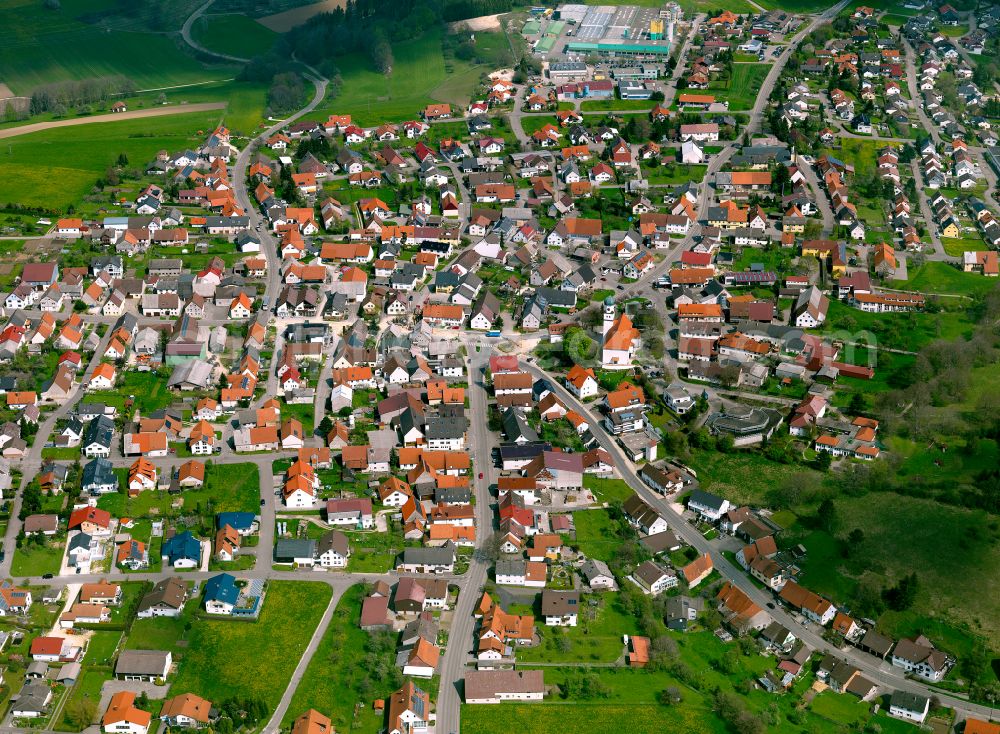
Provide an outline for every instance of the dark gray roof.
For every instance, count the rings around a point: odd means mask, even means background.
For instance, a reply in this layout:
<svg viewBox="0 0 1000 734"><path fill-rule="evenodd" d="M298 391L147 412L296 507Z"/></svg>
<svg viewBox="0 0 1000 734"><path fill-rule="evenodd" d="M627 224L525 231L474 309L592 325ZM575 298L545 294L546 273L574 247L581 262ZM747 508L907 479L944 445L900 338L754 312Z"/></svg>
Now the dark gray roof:
<svg viewBox="0 0 1000 734"><path fill-rule="evenodd" d="M124 650L119 655L115 668L116 675L162 675L167 663L168 652L157 650Z"/></svg>

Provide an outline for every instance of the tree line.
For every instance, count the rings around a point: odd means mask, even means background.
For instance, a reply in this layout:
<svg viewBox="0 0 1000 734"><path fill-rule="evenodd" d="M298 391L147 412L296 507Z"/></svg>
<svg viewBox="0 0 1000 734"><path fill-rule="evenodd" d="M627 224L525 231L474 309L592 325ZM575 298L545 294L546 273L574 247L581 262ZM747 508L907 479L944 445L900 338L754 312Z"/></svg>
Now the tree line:
<svg viewBox="0 0 1000 734"><path fill-rule="evenodd" d="M58 116L66 113L70 109L97 103L105 103L114 98L131 95L137 88L134 81L124 76L110 76L52 83L36 88L31 95L29 113L33 115L50 112Z"/></svg>
<svg viewBox="0 0 1000 734"><path fill-rule="evenodd" d="M436 3L425 0L350 0L345 6L310 18L308 22L293 29L287 36L288 43L297 58L315 66L326 73L334 72L336 57L360 53L367 55L373 67L382 73L390 73L393 61L392 50L394 44L417 38L440 24L488 14L507 12L516 4L515 0L440 0Z"/></svg>

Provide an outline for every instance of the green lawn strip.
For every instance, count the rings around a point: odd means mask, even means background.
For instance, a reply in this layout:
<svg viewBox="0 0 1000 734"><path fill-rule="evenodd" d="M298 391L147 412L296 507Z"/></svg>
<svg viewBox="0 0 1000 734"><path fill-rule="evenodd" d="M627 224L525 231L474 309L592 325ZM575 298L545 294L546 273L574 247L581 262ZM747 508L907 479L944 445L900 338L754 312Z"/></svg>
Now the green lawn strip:
<svg viewBox="0 0 1000 734"><path fill-rule="evenodd" d="M189 645L184 652L172 689L175 693L192 692L216 702L234 696L260 698L272 709L277 704L329 601L332 591L326 584L311 582L270 581L260 618L255 621L197 619L188 634ZM231 661L231 665L219 665L218 661Z"/></svg>
<svg viewBox="0 0 1000 734"><path fill-rule="evenodd" d="M100 702L101 692L104 683L113 679L113 674L110 668L106 667L97 668L86 667L70 693L59 722L55 726L55 730L72 732L79 730L67 721L66 714L75 702L83 700L91 701L96 709Z"/></svg>
<svg viewBox="0 0 1000 734"><path fill-rule="evenodd" d="M387 697L401 684L401 674L394 664L395 639L391 635L373 636L358 627L365 587L356 585L348 589L339 601L330 624L299 684L282 724L286 725L303 711L314 708L329 716L337 731L377 731L383 723L383 713L372 710L372 700Z"/></svg>
<svg viewBox="0 0 1000 734"><path fill-rule="evenodd" d="M598 112L624 110L633 111L642 111L652 109L657 103L651 100L628 100L615 98L606 100L584 100L581 104L581 110L585 112Z"/></svg>

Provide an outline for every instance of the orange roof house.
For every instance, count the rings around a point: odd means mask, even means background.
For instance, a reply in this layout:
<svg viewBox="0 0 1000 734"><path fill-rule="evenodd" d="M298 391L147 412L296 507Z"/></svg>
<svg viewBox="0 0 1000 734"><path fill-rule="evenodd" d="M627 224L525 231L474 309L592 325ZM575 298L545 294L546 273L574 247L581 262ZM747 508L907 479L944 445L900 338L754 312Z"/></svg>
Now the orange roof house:
<svg viewBox="0 0 1000 734"><path fill-rule="evenodd" d="M714 567L710 554L704 554L683 568L682 573L690 588L695 587L712 573Z"/></svg>
<svg viewBox="0 0 1000 734"><path fill-rule="evenodd" d="M150 713L137 708L134 704L137 695L131 691L122 691L113 695L101 723L106 730L113 730L120 729L128 731L131 726L140 727L144 730L148 729L152 718Z"/></svg>
<svg viewBox="0 0 1000 734"><path fill-rule="evenodd" d="M291 734L334 734L331 719L314 709L310 709L295 719L291 728Z"/></svg>

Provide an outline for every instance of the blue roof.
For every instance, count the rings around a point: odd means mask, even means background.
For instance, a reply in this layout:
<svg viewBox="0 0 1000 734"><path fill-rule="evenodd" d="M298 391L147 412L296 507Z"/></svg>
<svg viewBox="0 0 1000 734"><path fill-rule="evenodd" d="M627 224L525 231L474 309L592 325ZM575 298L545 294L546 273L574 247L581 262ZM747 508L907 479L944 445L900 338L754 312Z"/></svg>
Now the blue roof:
<svg viewBox="0 0 1000 734"><path fill-rule="evenodd" d="M200 543L189 531L185 531L163 542L161 554L165 557L167 557L171 566L180 560L194 560L196 563L200 561Z"/></svg>
<svg viewBox="0 0 1000 734"><path fill-rule="evenodd" d="M231 574L223 573L208 580L205 584L205 593L204 597L206 601L216 601L235 605L239 597L239 590L235 583L235 579Z"/></svg>
<svg viewBox="0 0 1000 734"><path fill-rule="evenodd" d="M223 512L217 514L216 520L218 529L228 525L236 530L245 530L251 528L256 519L256 514L249 512Z"/></svg>

